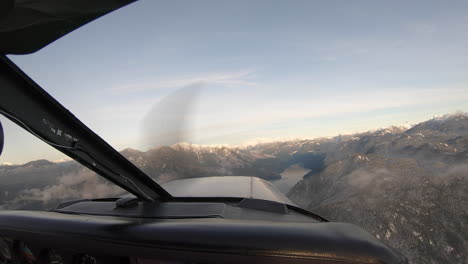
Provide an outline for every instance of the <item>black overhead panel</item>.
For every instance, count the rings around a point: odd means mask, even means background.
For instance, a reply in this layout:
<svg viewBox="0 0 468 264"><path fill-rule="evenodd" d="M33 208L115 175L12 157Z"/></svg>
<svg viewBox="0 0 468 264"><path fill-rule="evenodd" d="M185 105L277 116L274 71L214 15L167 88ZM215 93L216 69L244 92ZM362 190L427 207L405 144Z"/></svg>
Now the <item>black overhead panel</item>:
<svg viewBox="0 0 468 264"><path fill-rule="evenodd" d="M160 199L168 199L172 196L150 178L92 131L63 106L40 87L5 56L0 55L0 113L27 130L53 147L76 160L107 179L140 198L149 201Z"/></svg>
<svg viewBox="0 0 468 264"><path fill-rule="evenodd" d="M0 0L0 54L27 54L35 52L68 33L89 22L99 17L123 6L136 1L134 0Z"/></svg>

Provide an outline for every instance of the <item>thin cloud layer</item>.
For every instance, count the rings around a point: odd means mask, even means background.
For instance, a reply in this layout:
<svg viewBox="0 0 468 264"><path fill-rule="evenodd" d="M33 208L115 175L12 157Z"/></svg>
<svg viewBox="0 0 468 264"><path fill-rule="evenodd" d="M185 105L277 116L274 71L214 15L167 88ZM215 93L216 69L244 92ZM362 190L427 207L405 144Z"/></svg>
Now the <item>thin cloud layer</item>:
<svg viewBox="0 0 468 264"><path fill-rule="evenodd" d="M87 199L105 197L115 197L123 194L124 192L121 188L115 185L104 182L92 171L84 168L75 173L67 174L61 177L56 184L47 186L43 188L35 188L22 190L17 197L12 203L13 207L23 201L39 201L45 204L52 202L57 202L66 200L82 198Z"/></svg>
<svg viewBox="0 0 468 264"><path fill-rule="evenodd" d="M118 87L116 87L109 89L114 93L132 93L160 89L176 89L192 85L198 83L232 86L253 86L257 84L252 80L253 71L241 71L237 72L230 72L212 73L196 75L184 77L178 77L170 79L159 79L142 82L128 83Z"/></svg>

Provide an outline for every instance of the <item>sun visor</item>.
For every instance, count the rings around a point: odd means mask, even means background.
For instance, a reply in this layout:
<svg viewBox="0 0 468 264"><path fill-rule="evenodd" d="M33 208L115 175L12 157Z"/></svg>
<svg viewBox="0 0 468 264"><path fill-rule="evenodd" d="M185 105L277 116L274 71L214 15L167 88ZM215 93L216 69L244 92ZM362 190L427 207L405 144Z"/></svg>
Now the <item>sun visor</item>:
<svg viewBox="0 0 468 264"><path fill-rule="evenodd" d="M136 0L29 0L1 0L0 5L0 54L26 54L33 53L37 51L70 32L91 21L99 17L112 11L135 1Z"/></svg>

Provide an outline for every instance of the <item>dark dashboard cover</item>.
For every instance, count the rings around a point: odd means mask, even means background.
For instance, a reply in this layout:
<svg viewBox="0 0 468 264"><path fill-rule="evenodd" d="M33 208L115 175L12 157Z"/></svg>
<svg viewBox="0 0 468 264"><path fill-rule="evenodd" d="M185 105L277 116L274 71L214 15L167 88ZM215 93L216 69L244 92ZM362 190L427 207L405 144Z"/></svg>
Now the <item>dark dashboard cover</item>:
<svg viewBox="0 0 468 264"><path fill-rule="evenodd" d="M266 263L265 258L272 258L289 263L304 263L305 259L313 263L407 263L404 257L357 226L344 223L316 222L290 222L223 218L220 212L221 207L212 204L214 210L218 212L217 216L194 218L149 218L104 216L51 212L0 211L0 234L28 241L35 240L48 247L76 247L86 252L95 252L98 248L100 253L145 257L178 256L188 259L195 254L202 254L198 257L215 256L229 262L229 255L234 260L239 261L238 257L243 257L258 258L258 263Z"/></svg>

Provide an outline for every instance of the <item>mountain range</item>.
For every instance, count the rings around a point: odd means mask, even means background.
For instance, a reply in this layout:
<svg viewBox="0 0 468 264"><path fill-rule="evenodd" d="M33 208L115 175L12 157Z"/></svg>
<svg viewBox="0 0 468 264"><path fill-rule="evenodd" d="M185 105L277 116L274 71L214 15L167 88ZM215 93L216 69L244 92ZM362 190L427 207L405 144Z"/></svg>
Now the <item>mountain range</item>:
<svg viewBox="0 0 468 264"><path fill-rule="evenodd" d="M392 127L348 135L341 135L329 138L303 139L266 143L240 147L220 146L216 147L182 144L154 148L144 152L129 148L120 152L159 183L182 178L227 175L247 175L260 177L273 183L295 203L330 220L356 223L386 243L398 249L410 259L411 263L466 263L468 243L468 198L468 115L459 113L434 118L410 127ZM69 199L106 197L124 194L120 188L110 184L74 161L58 162L39 160L20 165L0 165L0 209L42 209L54 206L57 202Z"/></svg>

